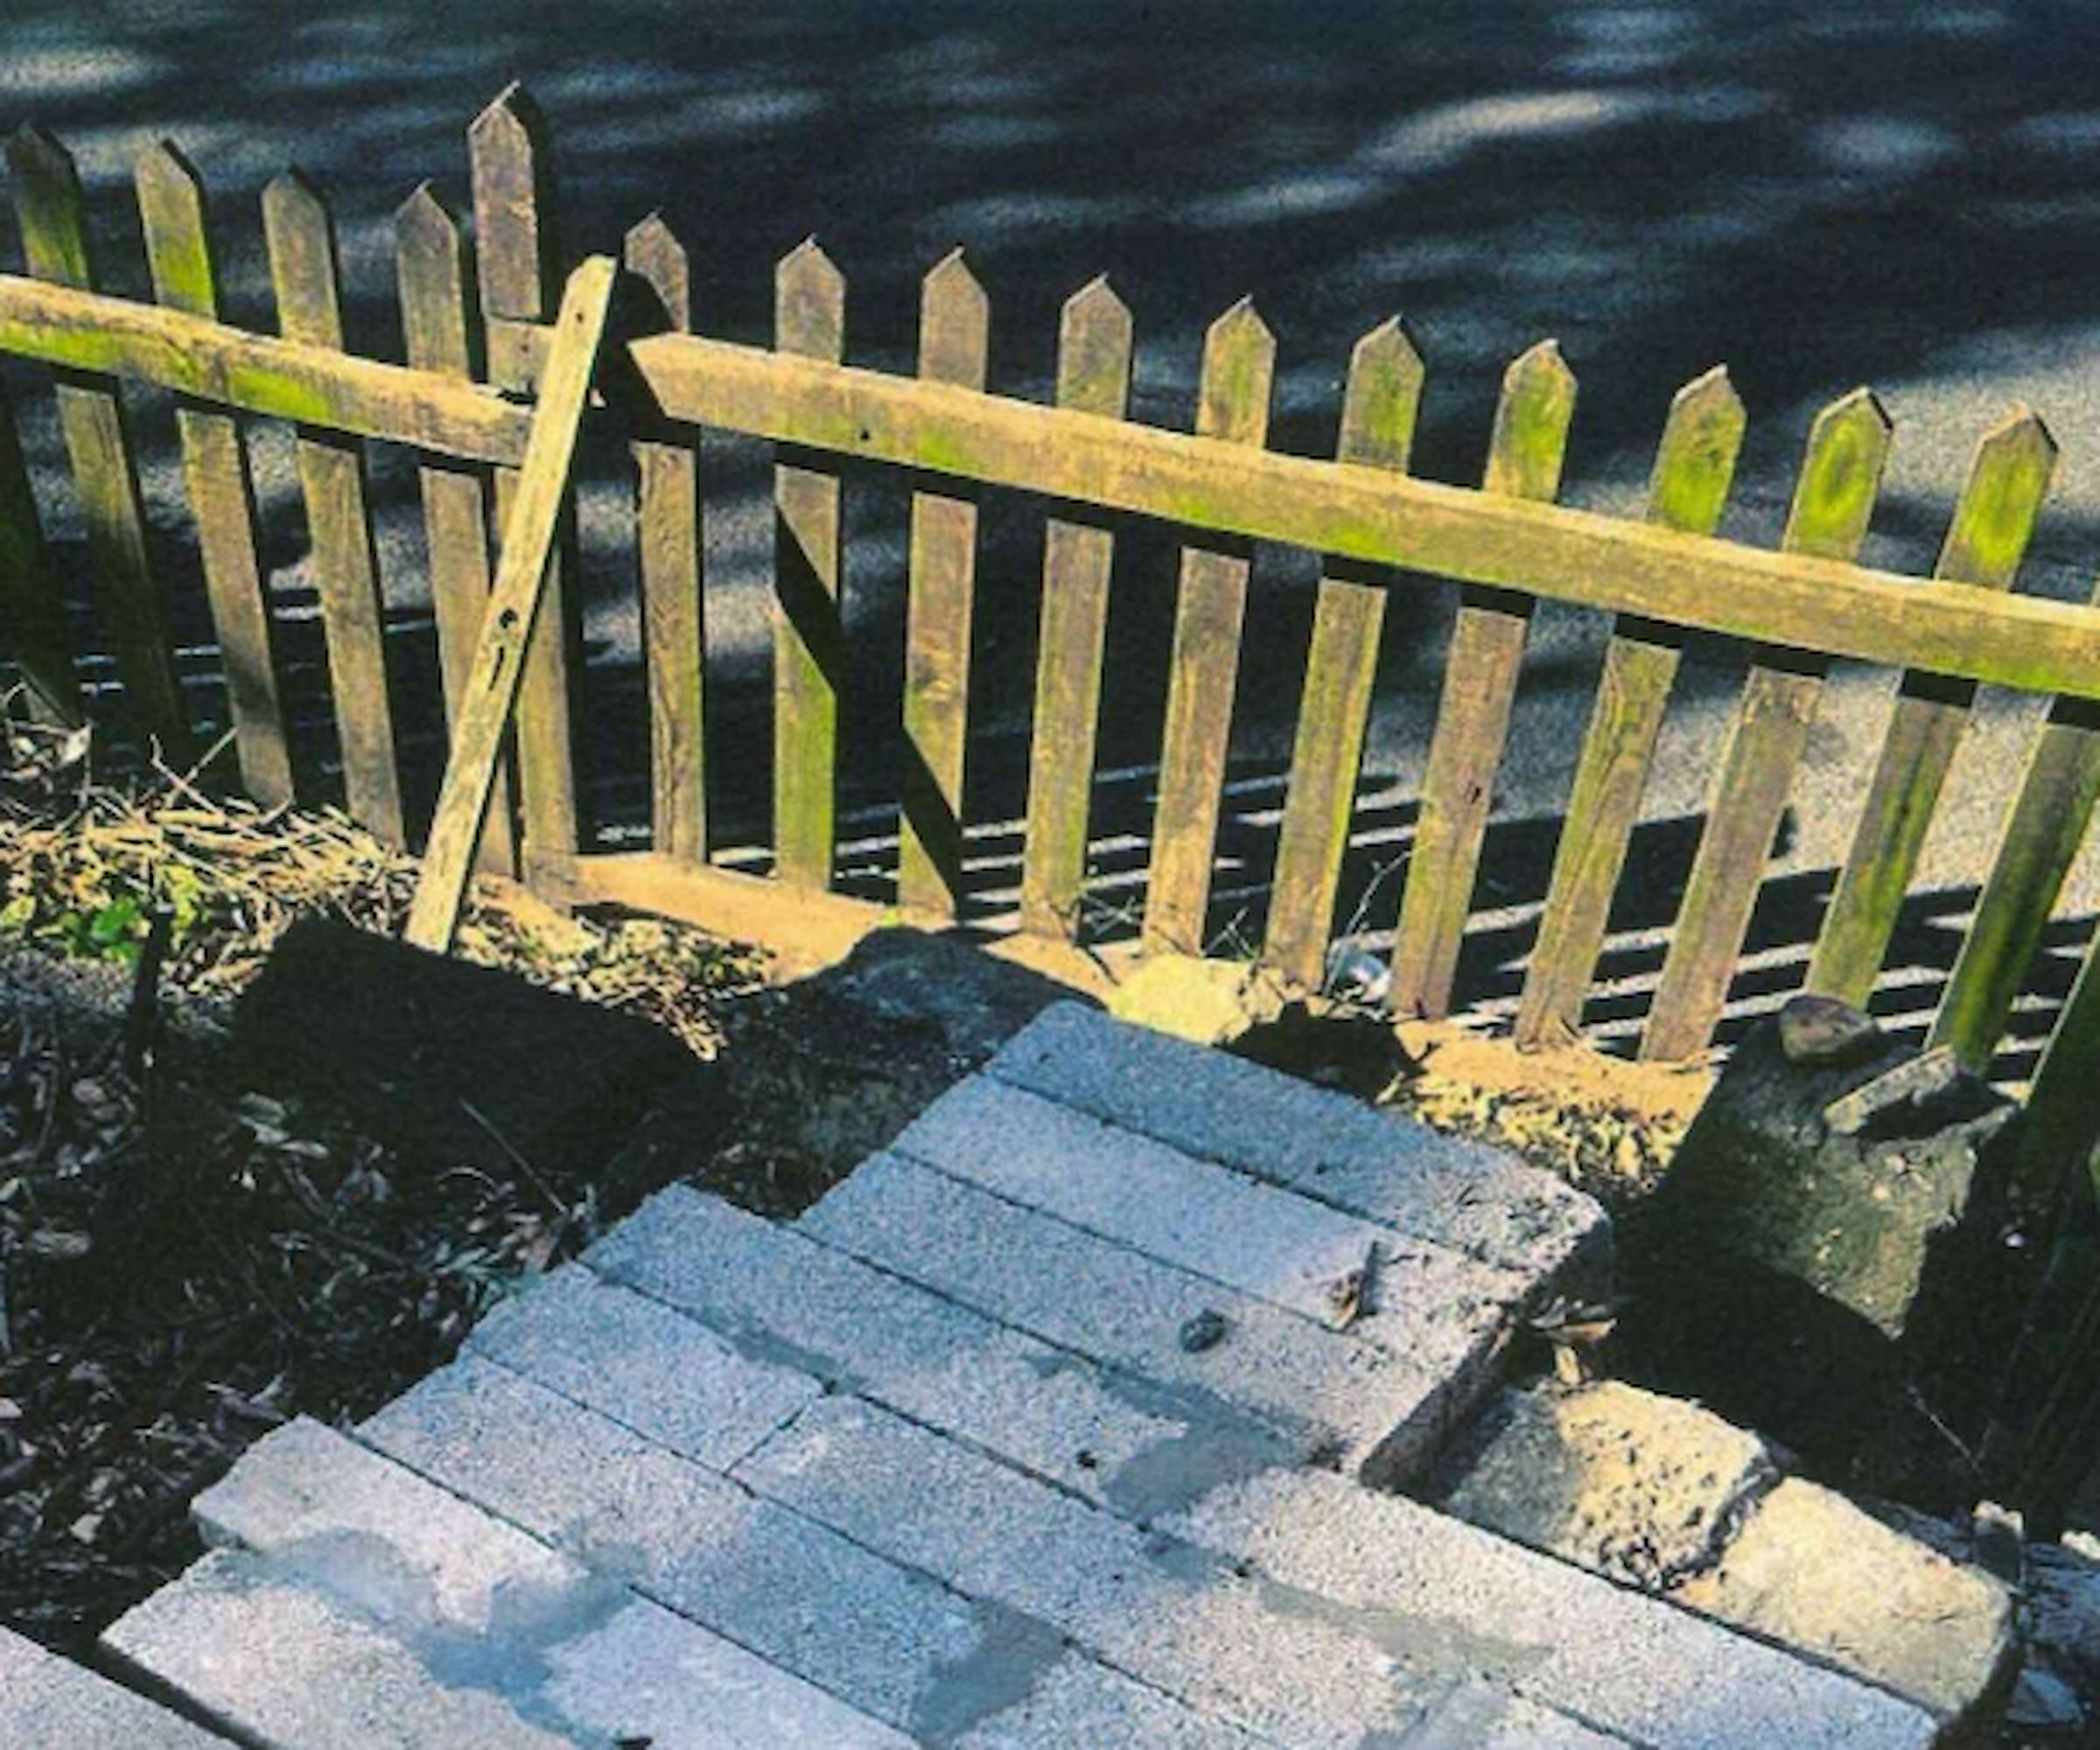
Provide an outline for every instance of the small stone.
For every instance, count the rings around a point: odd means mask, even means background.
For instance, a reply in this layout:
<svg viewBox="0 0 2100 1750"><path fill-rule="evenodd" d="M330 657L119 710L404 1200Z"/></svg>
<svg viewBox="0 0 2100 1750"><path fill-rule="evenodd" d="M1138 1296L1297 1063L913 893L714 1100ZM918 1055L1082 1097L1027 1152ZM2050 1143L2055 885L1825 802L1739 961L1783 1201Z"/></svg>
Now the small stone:
<svg viewBox="0 0 2100 1750"><path fill-rule="evenodd" d="M1805 994L1790 999L1779 1012L1779 1032L1782 1050L1788 1062L1833 1067L1864 1060L1880 1050L1883 1040L1877 1021L1863 1012L1838 999Z"/></svg>
<svg viewBox="0 0 2100 1750"><path fill-rule="evenodd" d="M1112 995L1109 1012L1117 1018L1200 1045L1221 1044L1236 1039L1253 1026L1274 1020L1282 1012L1285 997L1276 975L1242 962L1166 953L1149 957Z"/></svg>
<svg viewBox="0 0 2100 1750"><path fill-rule="evenodd" d="M1971 1536L1974 1559L1977 1564L2011 1585L2019 1586L2022 1577L2025 1534L2022 1514L1987 1501L1978 1503L1971 1516Z"/></svg>
<svg viewBox="0 0 2100 1750"><path fill-rule="evenodd" d="M1205 1309L1184 1321L1180 1329L1179 1339L1181 1348L1190 1354L1202 1353L1214 1348L1223 1340L1228 1331L1228 1322L1222 1313L1212 1309Z"/></svg>

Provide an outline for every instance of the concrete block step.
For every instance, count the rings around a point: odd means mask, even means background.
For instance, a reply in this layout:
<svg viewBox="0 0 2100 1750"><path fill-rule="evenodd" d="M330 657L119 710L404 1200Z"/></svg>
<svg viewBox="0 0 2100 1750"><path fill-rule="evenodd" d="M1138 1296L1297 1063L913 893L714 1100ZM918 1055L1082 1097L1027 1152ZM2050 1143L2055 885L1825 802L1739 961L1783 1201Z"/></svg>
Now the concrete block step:
<svg viewBox="0 0 2100 1750"><path fill-rule="evenodd" d="M1365 1633L1362 1615L1293 1594L1281 1602L1267 1579L1197 1546L1117 1518L858 1399L831 1397L814 1406L738 1468L756 1489L900 1562L928 1571L962 1591L1055 1624L1104 1662L1284 1746L1327 1747L1438 1741L1426 1733L1460 1690L1478 1682L1479 1649L1438 1636L1382 1638ZM1477 1692L1467 1705L1484 1737L1494 1722ZM1609 1735L1582 1737L1571 1719L1562 1738L1571 1743L1611 1742ZM1517 1699L1498 1684L1495 1701L1514 1709Z"/></svg>
<svg viewBox="0 0 2100 1750"><path fill-rule="evenodd" d="M225 1750L226 1740L99 1673L4 1629L0 1629L0 1744L34 1750L38 1746L122 1746L127 1750Z"/></svg>
<svg viewBox="0 0 2100 1750"><path fill-rule="evenodd" d="M1257 1180L988 1076L950 1089L895 1140L892 1151L1147 1255L1323 1324L1340 1320L1343 1287L1376 1252L1374 1285L1356 1323L1364 1335L1408 1354L1439 1379L1472 1368L1499 1342L1514 1309L1539 1290L1543 1281Z"/></svg>
<svg viewBox="0 0 2100 1750"><path fill-rule="evenodd" d="M1353 1330L1336 1331L892 1153L868 1161L802 1216L795 1225L816 1238L1055 1345L1178 1390L1242 1405L1290 1431L1331 1441L1335 1456L1353 1466L1380 1452L1372 1470L1405 1473L1433 1446L1465 1397L1407 1354L1396 1354ZM1219 1332L1217 1341L1192 1347L1182 1336L1202 1321Z"/></svg>
<svg viewBox="0 0 2100 1750"><path fill-rule="evenodd" d="M629 1407L632 1425L718 1468L726 1468L822 1390L808 1371L758 1361L730 1366L741 1359L724 1339L641 1296L607 1284L579 1264L557 1270L498 1307L474 1328L467 1340L474 1350L565 1390L573 1383L561 1369L570 1346L544 1355L536 1349L556 1306L561 1309L558 1327L566 1334L589 1333L587 1367L598 1376L588 1382L596 1390L617 1393Z"/></svg>
<svg viewBox="0 0 2100 1750"><path fill-rule="evenodd" d="M1551 1278L1578 1258L1608 1244L1608 1223L1596 1201L1502 1150L1449 1136L1264 1067L1114 1019L1098 1010L1063 1003L1047 1010L1003 1048L986 1067L987 1074L1203 1158L1220 1162L1370 1219L1536 1278Z"/></svg>
<svg viewBox="0 0 2100 1750"><path fill-rule="evenodd" d="M1319 1443L1306 1429L1291 1435L1216 1395L1177 1390L1060 1349L810 1237L684 1187L669 1188L589 1252L584 1263L605 1276L660 1300L720 1333L749 1359L788 1358L835 1389L850 1390L1134 1517L1161 1509L1221 1477L1306 1461Z"/></svg>
<svg viewBox="0 0 2100 1750"><path fill-rule="evenodd" d="M1228 1483L1158 1523L1160 1530L1251 1566L1274 1586L1320 1601L1321 1610L1356 1614L1368 1631L1395 1643L1445 1645L1523 1694L1658 1750L1746 1750L1783 1743L1792 1750L1890 1750L1932 1744L1938 1723L1924 1711L1886 1690L1736 1634L1713 1620L1505 1541L1401 1496L1364 1489L1326 1473L1278 1471Z"/></svg>
<svg viewBox="0 0 2100 1750"><path fill-rule="evenodd" d="M1443 1707L1464 1670L1442 1662L1410 1672L1396 1689L1391 1651L1312 1612L1272 1610L1258 1581L1209 1554L1153 1534L1060 1488L856 1396L820 1396L758 1452L764 1467L732 1472L758 1494L902 1567L917 1570L1016 1626L1001 1664L1028 1668L1031 1624L1072 1641L1102 1663L1257 1737L1284 1745L1356 1744L1368 1732L1415 1730ZM642 1369L598 1365L606 1322L576 1315L584 1300L573 1291L524 1295L508 1311L525 1339L515 1347L522 1370L590 1409L631 1427L648 1410ZM786 1451L803 1449L806 1429L821 1456L839 1416L864 1418L878 1439L906 1443L896 1452L850 1451L838 1461L844 1474L874 1465L844 1500L806 1498ZM697 1326L682 1341L668 1324L658 1331L658 1382L682 1381L696 1370L760 1368L773 1363L724 1353L719 1337ZM691 1390L734 1400L736 1383L690 1378ZM667 1320L691 1323L668 1307L657 1308Z"/></svg>
<svg viewBox="0 0 2100 1750"><path fill-rule="evenodd" d="M440 1743L449 1750L575 1750L568 1732L524 1718L512 1700L486 1686L449 1684L434 1674L418 1653L346 1606L248 1552L212 1552L106 1629L102 1643L111 1655L175 1690L247 1743L277 1750L413 1750Z"/></svg>
<svg viewBox="0 0 2100 1750"><path fill-rule="evenodd" d="M905 1568L510 1370L469 1354L422 1383L360 1426L360 1439L597 1568L623 1575L635 1589L923 1742L980 1750L1053 1750L1088 1742L1157 1745L1167 1750L1246 1750L1255 1740L1085 1657L1046 1625L957 1593L923 1572Z"/></svg>
<svg viewBox="0 0 2100 1750"><path fill-rule="evenodd" d="M420 1745L465 1743L651 1743L655 1748L775 1745L904 1746L910 1740L814 1686L343 1435L304 1419L266 1437L194 1506L206 1538L228 1547L112 1627L111 1648L239 1728L274 1744L395 1742ZM389 1698L382 1723L373 1713L374 1694Z"/></svg>
<svg viewBox="0 0 2100 1750"><path fill-rule="evenodd" d="M637 1600L565 1635L499 1647L405 1642L304 1578L290 1578L256 1551L215 1550L113 1625L103 1638L112 1654L186 1695L248 1745L270 1750L607 1750L645 1742L656 1750L906 1750L912 1740L869 1721L668 1612Z"/></svg>

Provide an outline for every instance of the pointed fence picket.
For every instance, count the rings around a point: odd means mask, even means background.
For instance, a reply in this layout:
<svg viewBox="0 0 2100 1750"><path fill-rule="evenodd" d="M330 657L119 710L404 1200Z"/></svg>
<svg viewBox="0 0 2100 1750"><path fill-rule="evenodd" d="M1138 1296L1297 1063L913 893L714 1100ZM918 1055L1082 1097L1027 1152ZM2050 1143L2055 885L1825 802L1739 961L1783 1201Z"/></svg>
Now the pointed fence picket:
<svg viewBox="0 0 2100 1750"><path fill-rule="evenodd" d="M458 724L493 583L489 535L489 486L484 467L425 455L419 467L428 570L446 724ZM416 189L395 214L396 284L409 363L464 382L474 381L476 361L475 311L470 300L471 262L465 232L427 182ZM496 770L477 858L478 868L500 877L518 874L512 774L508 762Z"/></svg>
<svg viewBox="0 0 2100 1750"><path fill-rule="evenodd" d="M1148 948L1201 953L1220 816L1250 559L1245 543L1191 545L1182 554L1144 931ZM1243 300L1214 322L1206 338L1198 398L1195 435L1223 443L1258 447L1265 442L1274 371L1275 341L1250 300Z"/></svg>
<svg viewBox="0 0 2100 1750"><path fill-rule="evenodd" d="M1394 950L1390 1003L1400 1013L1438 1018L1446 1014L1512 708L1533 601L1522 593L1474 585L1462 590L1445 671L1443 694L1429 757ZM1491 438L1484 489L1488 494L1547 501L1557 496L1576 392L1575 381L1554 342L1546 340L1516 360L1506 374Z"/></svg>
<svg viewBox="0 0 2100 1750"><path fill-rule="evenodd" d="M643 658L648 690L653 839L665 854L693 864L705 861L708 842L704 722L704 606L702 588L699 459L696 444L653 438L634 443L638 572L642 609ZM652 214L627 232L623 256L629 273L648 288L654 311L671 332L691 328L690 267L686 251L660 214Z"/></svg>
<svg viewBox="0 0 2100 1750"><path fill-rule="evenodd" d="M774 854L777 874L795 887L823 889L830 886L836 844L838 692L845 654L841 604L841 485L837 469L791 452L775 466ZM844 356L844 281L812 237L781 261L775 278L775 344L780 352L836 364Z"/></svg>
<svg viewBox="0 0 2100 1750"><path fill-rule="evenodd" d="M1334 561L1320 579L1265 937L1264 959L1291 977L1314 988L1322 982L1369 716L1385 604L1385 584L1374 570ZM1346 379L1336 459L1343 463L1404 472L1411 447L1424 374L1420 353L1397 319L1389 319L1357 343Z"/></svg>
<svg viewBox="0 0 2100 1750"><path fill-rule="evenodd" d="M523 88L513 84L472 122L468 136L480 302L487 341L489 380L500 389L523 394L534 385L538 357L524 339L550 321L564 277L553 229L552 147L545 120ZM580 661L580 619L571 580L575 570L572 508L564 508L544 599L528 651L514 733L524 859L528 873L536 857L553 866L575 854L582 841L571 724L571 677ZM516 466L505 466L495 474L494 524L499 546L520 486Z"/></svg>
<svg viewBox="0 0 2100 1750"><path fill-rule="evenodd" d="M258 556L254 500L245 439L234 419L190 399L178 407L177 416L186 488L196 526L204 578L222 657L228 710L243 787L257 800L273 807L292 801L293 777L276 679L270 601ZM135 177L147 260L158 302L215 321L219 313L215 257L206 224L203 184L194 169L172 143L162 142L141 154Z"/></svg>
<svg viewBox="0 0 2100 1750"><path fill-rule="evenodd" d="M368 504L367 466L363 441L302 422L296 455L322 613L347 803L351 815L386 843L407 843L387 671L386 607ZM295 169L276 178L263 191L263 220L281 328L284 338L336 351L345 350L340 265L333 219L319 190Z"/></svg>
<svg viewBox="0 0 2100 1750"><path fill-rule="evenodd" d="M129 419L109 374L67 366L59 371L56 391L61 430L86 535L98 606L114 649L129 713L140 731L157 742L164 758L180 763L191 750L190 727L174 660L165 600L153 575ZM51 135L26 123L8 141L7 161L24 254L32 276L55 285L92 290L96 278L88 247L84 195L74 159Z"/></svg>
<svg viewBox="0 0 2100 1750"><path fill-rule="evenodd" d="M1550 598L1614 616L1514 1026L1526 1046L1561 1047L1581 1034L1686 636L1743 640L1754 654L1640 1046L1648 1058L1695 1059L1707 1049L1738 966L1829 664L1858 659L1904 671L1887 732L1807 972L1810 986L1859 1001L1872 990L1978 683L2052 696L1932 1035L1981 1065L1998 1046L2100 797L2100 610L2014 590L2056 458L2040 421L2020 410L1984 437L1931 578L1901 578L1858 564L1890 442L1886 416L1861 390L1815 421L1780 551L1717 537L1746 424L1741 402L1718 369L1686 386L1671 405L1639 521L1558 505L1576 380L1550 342L1523 354L1507 374L1480 489L1419 480L1408 468L1424 366L1396 320L1371 331L1350 358L1333 460L1279 452L1267 444L1277 342L1247 301L1208 332L1193 434L1130 420L1132 315L1102 280L1064 306L1052 405L994 394L987 383L991 301L958 254L926 276L914 375L845 363L845 278L812 239L777 264L770 348L696 333L688 255L660 214L626 234L630 292L584 424L616 432L634 458L634 542L649 707L649 850L595 846L576 771L577 568L572 507L540 496L534 527L554 555L521 678L512 821L499 764L481 868L523 876L556 901L629 903L749 933L848 942L893 911L834 891L844 635L842 483L860 468L889 468L910 490L896 907L942 921L961 910L980 502L1003 490L1047 500L1017 922L1038 956L1086 944L1096 754L1117 523L1138 516L1172 529L1181 556L1139 951L1203 952L1218 940L1214 887L1253 543L1271 541L1321 556L1261 958L1304 988L1320 984L1337 925L1389 596L1420 574L1454 580L1460 598L1392 948L1394 1005L1432 1017L1452 1006L1534 601ZM332 214L296 172L270 184L262 207L283 338L242 332L220 319L202 180L172 146L150 149L136 174L155 304L94 293L78 175L57 141L25 128L7 153L31 275L0 276L0 350L55 368L61 427L127 717L169 753L189 739L119 380L170 389L242 783L272 802L295 789L243 427L254 416L293 422L350 807L384 836L409 838L389 696L389 633L373 537L364 447L379 441L414 452L447 718L458 717L568 263L552 234L550 135L528 95L512 87L468 130L473 241L426 186L397 210L395 265L408 364L348 354ZM710 820L700 429L775 446L771 877L719 864ZM9 410L0 406L0 640L41 713L67 722L82 709L68 625ZM2030 1133L2059 1154L2100 1138L2086 1082L2100 1056L2100 951L2090 951L2035 1076Z"/></svg>
<svg viewBox="0 0 2100 1750"><path fill-rule="evenodd" d="M1640 1047L1644 1059L1679 1061L1705 1049L1724 1004L1728 981L1742 947L1796 772L1805 747L1829 662L1821 654L1791 648L1762 651L1752 665L1721 761L1719 776ZM1865 538L1887 452L1891 427L1878 401L1863 388L1825 409L1815 423L1782 542L1783 550L1850 561Z"/></svg>
<svg viewBox="0 0 2100 1750"><path fill-rule="evenodd" d="M1085 876L1090 803L1102 691L1109 589L1114 553L1114 534L1100 522L1081 520L1070 508L1048 519L1045 542L1039 661L1031 740L1020 915L1022 929L1056 940L1077 937ZM1059 408L1120 420L1127 410L1133 342L1131 313L1102 278L1072 296L1061 312L1055 402Z"/></svg>
<svg viewBox="0 0 2100 1750"><path fill-rule="evenodd" d="M1624 868L1681 654L1681 640L1674 629L1660 622L1620 617L1608 642L1591 721L1581 750L1515 1029L1518 1044L1533 1049L1565 1043L1579 1030L1582 1004L1605 940L1610 906ZM1717 368L1681 389L1672 403L1650 480L1646 515L1659 526L1700 536L1712 533L1726 503L1746 425L1745 410L1723 369Z"/></svg>
<svg viewBox="0 0 2100 1750"><path fill-rule="evenodd" d="M900 832L898 898L906 909L953 918L962 889L962 789L978 519L975 500L949 492L920 491L913 495L909 542L903 714L906 764L900 776ZM921 306L919 368L920 378L983 391L988 370L989 307L985 294L957 250L926 276Z"/></svg>

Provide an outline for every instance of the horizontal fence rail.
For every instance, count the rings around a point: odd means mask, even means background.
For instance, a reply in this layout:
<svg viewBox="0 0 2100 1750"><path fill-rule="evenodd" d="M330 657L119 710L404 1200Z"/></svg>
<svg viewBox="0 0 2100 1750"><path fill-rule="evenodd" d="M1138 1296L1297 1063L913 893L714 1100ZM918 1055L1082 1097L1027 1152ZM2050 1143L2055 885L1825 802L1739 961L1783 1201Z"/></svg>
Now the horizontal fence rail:
<svg viewBox="0 0 2100 1750"><path fill-rule="evenodd" d="M626 233L624 262L644 318L616 319L586 418L619 435L633 464L633 536L648 711L650 850L600 848L577 777L579 650L571 512L556 517L546 611L527 649L514 746L492 773L492 827L480 864L572 902L612 901L745 926L774 904L849 933L888 910L840 892L846 477L872 464L908 492L896 906L942 923L962 909L976 612L1017 579L979 576L982 502L1005 491L1047 500L1018 922L1024 937L1075 939L1086 901L1110 587L1125 519L1163 524L1179 541L1172 667L1139 938L1147 948L1207 948L1253 542L1308 550L1320 564L1262 958L1306 987L1325 976L1390 596L1427 577L1461 589L1391 956L1394 1005L1432 1016L1450 1006L1535 601L1557 600L1612 615L1601 678L1514 1023L1522 1044L1552 1048L1579 1032L1686 637L1716 634L1747 645L1750 660L1641 1048L1670 1060L1704 1053L1724 1007L1830 664L1851 659L1902 670L1896 707L1807 971L1809 987L1861 1002L1872 990L1978 684L2054 696L1932 1036L1980 1065L1999 1042L2100 794L2100 609L2012 592L2057 459L2041 422L2021 410L1984 437L1933 576L1913 578L1858 564L1891 438L1886 415L1865 389L1834 402L1813 424L1779 550L1717 537L1746 422L1725 372L1689 383L1670 410L1642 516L1620 519L1556 503L1578 385L1550 341L1509 368L1480 488L1418 479L1408 468L1424 362L1396 321L1373 329L1351 358L1334 458L1279 453L1267 441L1276 342L1250 303L1234 306L1209 330L1193 431L1129 419L1133 318L1102 281L1066 305L1051 405L987 390L990 299L959 254L925 279L915 375L845 362L845 278L812 241L779 264L772 347L696 333L690 266L678 238L654 214ZM390 839L414 836L402 801L364 445L415 452L446 717L456 715L527 443L566 260L552 234L548 127L514 88L470 130L472 232L422 186L398 214L398 288L409 364L347 352L332 216L322 192L287 174L262 199L281 335L256 334L221 320L196 172L168 146L142 159L138 183L158 304L97 292L77 178L57 142L26 130L9 150L30 274L0 274L0 352L54 368L100 607L135 718L172 748L186 731L149 573L120 382L172 391L244 781L273 802L291 793L241 415L294 426L346 789L354 812ZM699 433L727 432L774 445L771 877L723 868L711 775ZM80 696L26 469L10 430L0 434L0 639L46 711L77 715ZM2090 956L2039 1071L2036 1101L2061 1135L2072 1080L2091 1070L2100 990Z"/></svg>
<svg viewBox="0 0 2100 1750"><path fill-rule="evenodd" d="M627 341L624 354L666 419L902 467L1673 624L1682 627L2026 690L2100 698L2100 616L2085 605L2013 595L1981 602L1968 587L1477 491L1348 464L1314 460L1003 396L698 337L662 335ZM54 364L122 374L238 409L464 458L514 464L522 457L528 411L428 373L356 359L0 274L0 350ZM84 340L73 325L98 325Z"/></svg>

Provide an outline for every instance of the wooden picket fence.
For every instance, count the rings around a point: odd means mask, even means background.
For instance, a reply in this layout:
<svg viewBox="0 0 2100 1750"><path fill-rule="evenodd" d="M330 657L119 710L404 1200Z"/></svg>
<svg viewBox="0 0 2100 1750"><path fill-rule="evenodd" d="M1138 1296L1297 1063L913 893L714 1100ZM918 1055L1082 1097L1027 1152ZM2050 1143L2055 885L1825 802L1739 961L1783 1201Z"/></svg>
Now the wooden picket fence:
<svg viewBox="0 0 2100 1750"><path fill-rule="evenodd" d="M2010 592L2055 461L2047 430L2021 413L1984 437L1932 578L1900 577L1857 564L1890 441L1872 395L1848 395L1814 421L1781 547L1773 552L1715 537L1744 430L1744 410L1721 370L1688 384L1670 408L1642 521L1556 505L1575 383L1550 342L1522 354L1506 374L1480 489L1419 480L1407 471L1424 366L1396 322L1374 328L1351 355L1333 461L1266 448L1275 343L1248 303L1208 331L1193 434L1127 420L1134 326L1102 281L1065 305L1054 405L986 393L987 298L959 255L924 281L918 375L887 375L843 362L844 281L813 242L780 262L772 350L693 334L685 253L656 218L628 234L626 265L654 308L620 331L592 413L631 442L651 732L653 849L597 852L583 830L572 724L575 605L560 575L528 661L512 769L493 809L482 865L574 903L620 902L764 936L774 917L851 935L893 911L836 892L843 472L856 463L912 471L898 909L923 919L956 912L979 495L1005 488L1049 499L1018 929L1026 938L1071 940L1086 885L1114 516L1152 517L1185 531L1142 937L1145 950L1203 951L1253 542L1308 549L1323 558L1262 957L1306 986L1320 984L1334 926L1385 605L1399 570L1455 579L1462 591L1392 949L1392 1004L1432 1018L1448 1009L1533 603L1553 598L1616 616L1515 1026L1520 1042L1546 1049L1576 1038L1687 632L1747 640L1755 651L1640 1046L1649 1059L1686 1060L1709 1046L1829 664L1843 657L1901 668L1900 696L1807 974L1810 988L1863 1002L1876 979L1978 682L2054 695L1930 1036L1978 1066L1992 1056L2100 792L2100 611ZM458 710L565 264L551 237L546 128L514 88L470 128L474 242L425 186L399 210L397 262L405 365L345 352L340 276L328 205L296 172L268 187L262 206L280 335L221 324L200 179L172 146L141 158L136 185L157 304L96 293L80 186L61 146L27 129L8 148L29 276L0 276L0 351L50 364L95 589L132 718L172 753L191 746L118 382L152 383L177 396L184 468L244 785L267 802L293 794L241 414L294 422L349 810L385 839L409 841L389 699L382 587L366 494L368 441L416 452L447 711ZM710 864L697 429L772 440L777 459L772 875L762 878ZM11 421L0 416L0 638L48 711L79 710L74 662ZM2100 978L2090 956L2035 1077L2036 1130L2062 1139L2090 1131L2079 1079L2100 1063Z"/></svg>

